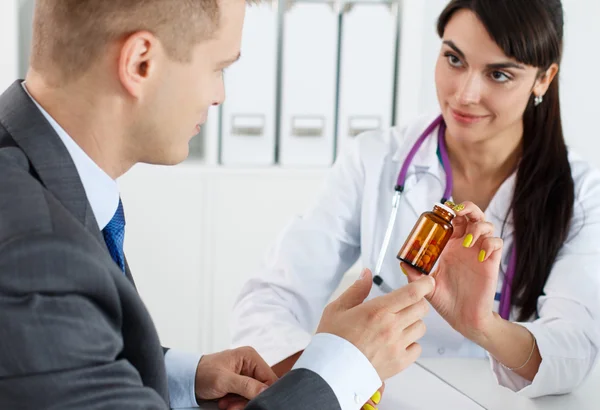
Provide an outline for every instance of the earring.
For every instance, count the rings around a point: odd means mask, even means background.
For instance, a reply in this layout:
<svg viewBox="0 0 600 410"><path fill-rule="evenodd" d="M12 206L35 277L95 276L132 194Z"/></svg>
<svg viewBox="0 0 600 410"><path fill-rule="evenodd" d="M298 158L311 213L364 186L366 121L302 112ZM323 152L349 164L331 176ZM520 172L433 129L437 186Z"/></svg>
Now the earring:
<svg viewBox="0 0 600 410"><path fill-rule="evenodd" d="M534 106L536 106L540 105L543 101L543 96L541 95L536 95L534 99Z"/></svg>

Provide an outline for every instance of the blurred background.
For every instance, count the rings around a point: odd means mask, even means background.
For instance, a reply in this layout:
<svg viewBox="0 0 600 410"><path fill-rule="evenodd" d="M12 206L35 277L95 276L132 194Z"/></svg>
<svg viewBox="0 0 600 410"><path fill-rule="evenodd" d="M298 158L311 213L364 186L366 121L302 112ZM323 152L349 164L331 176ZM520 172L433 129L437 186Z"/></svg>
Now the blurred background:
<svg viewBox="0 0 600 410"><path fill-rule="evenodd" d="M362 0L356 1L276 0L248 8L242 47L242 59L225 72L227 98L224 106L212 109L207 123L190 145L190 159L175 167L138 165L119 181L127 219L125 250L139 290L154 318L164 345L208 353L228 347L230 310L243 283L259 270L264 253L290 219L308 208L318 193L326 173L347 142L363 131L399 124L421 114L438 111L433 72L441 41L435 33L435 22L447 0ZM600 133L596 122L600 116L598 71L600 60L597 43L600 38L600 3L596 0L563 0L566 17L564 57L560 75L564 131L570 147L598 167L600 163ZM1 0L0 5L0 90L25 74L28 61L34 0ZM358 273L360 262L348 272L341 289Z"/></svg>

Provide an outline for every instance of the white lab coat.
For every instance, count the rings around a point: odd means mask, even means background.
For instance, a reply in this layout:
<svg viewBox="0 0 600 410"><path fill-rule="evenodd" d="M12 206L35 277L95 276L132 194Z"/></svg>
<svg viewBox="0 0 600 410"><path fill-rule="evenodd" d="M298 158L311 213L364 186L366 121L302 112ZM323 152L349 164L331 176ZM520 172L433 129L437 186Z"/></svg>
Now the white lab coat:
<svg viewBox="0 0 600 410"><path fill-rule="evenodd" d="M434 117L429 116L390 130L369 132L359 136L333 167L314 206L289 224L268 253L261 272L245 285L234 309L232 328L233 345L252 345L271 365L307 347L319 321L322 311L347 270L360 258L363 266L374 269L383 240L391 209L393 192L402 163L415 142ZM569 392L584 380L594 365L600 343L600 172L571 154L570 159L575 186L575 208L569 239L562 247L538 303L539 320L522 324L535 335L543 361L537 375L532 383L501 367L492 359L492 368L500 384L531 397ZM419 150L409 169L394 232L381 274L388 285L396 289L408 283L401 271L396 255L419 215L441 199L445 186L445 174L436 154L436 129ZM421 342L424 357L486 357L486 352L451 328L432 308L425 320L428 332ZM495 234L502 237L505 243L497 292L501 291L503 277L514 241L511 218L501 231L514 188L515 174L504 181L486 211L486 218L496 226ZM374 285L369 298L381 295L382 291Z"/></svg>

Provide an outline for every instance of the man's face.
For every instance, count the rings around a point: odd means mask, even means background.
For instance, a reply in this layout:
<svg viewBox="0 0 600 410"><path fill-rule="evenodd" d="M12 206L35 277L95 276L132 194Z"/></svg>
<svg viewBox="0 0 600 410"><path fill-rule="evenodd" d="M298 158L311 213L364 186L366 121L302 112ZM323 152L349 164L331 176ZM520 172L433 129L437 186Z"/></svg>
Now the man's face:
<svg viewBox="0 0 600 410"><path fill-rule="evenodd" d="M175 61L163 54L159 58L149 94L146 99L142 117L144 123L142 127L137 127L131 149L134 153L134 161L168 165L179 163L188 157L189 149L189 142L200 130L200 126L206 121L208 110L211 106L221 104L225 98L223 70L239 58L244 17L245 17L246 0L220 0L221 20L217 29L210 38L202 41L193 48L191 61L184 63Z"/></svg>

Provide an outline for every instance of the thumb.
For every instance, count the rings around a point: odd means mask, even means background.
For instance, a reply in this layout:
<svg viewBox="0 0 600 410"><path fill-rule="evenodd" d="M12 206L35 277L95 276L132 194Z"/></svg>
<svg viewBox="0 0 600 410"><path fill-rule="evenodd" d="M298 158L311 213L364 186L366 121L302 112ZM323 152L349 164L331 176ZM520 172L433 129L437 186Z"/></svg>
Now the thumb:
<svg viewBox="0 0 600 410"><path fill-rule="evenodd" d="M236 394L250 400L254 399L257 396L262 392L268 388L268 386L261 382L250 377L240 375L236 374L232 374L228 381L229 386L226 390L230 393Z"/></svg>
<svg viewBox="0 0 600 410"><path fill-rule="evenodd" d="M424 275L409 265L401 261L400 265L402 272L407 276L409 283L413 282L419 279L424 276Z"/></svg>
<svg viewBox="0 0 600 410"><path fill-rule="evenodd" d="M408 282L411 283L418 280L426 278L428 276L435 280L435 275L436 271L432 272L430 275L425 275L420 272L411 266L401 261L400 266L403 272L408 278ZM435 290L429 294L424 297L429 300L432 296Z"/></svg>
<svg viewBox="0 0 600 410"><path fill-rule="evenodd" d="M372 285L372 272L368 269L364 269L361 273L360 278L342 294L337 300L337 302L342 309L348 310L362 303L370 292Z"/></svg>

